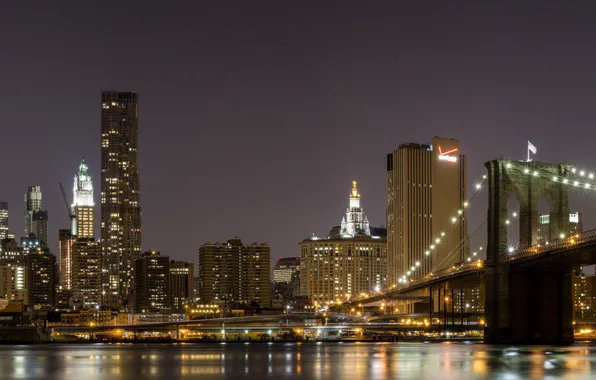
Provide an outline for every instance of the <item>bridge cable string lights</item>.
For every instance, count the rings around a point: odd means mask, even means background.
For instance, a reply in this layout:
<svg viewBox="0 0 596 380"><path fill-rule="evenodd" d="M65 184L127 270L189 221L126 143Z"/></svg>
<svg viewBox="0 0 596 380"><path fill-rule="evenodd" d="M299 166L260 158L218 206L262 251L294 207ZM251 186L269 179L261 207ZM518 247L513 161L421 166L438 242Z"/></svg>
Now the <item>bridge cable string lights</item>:
<svg viewBox="0 0 596 380"><path fill-rule="evenodd" d="M458 244L441 262L436 265L430 273L425 276L431 275L436 271L442 266L444 262L452 258L454 254L459 254L461 250L482 228L488 220L486 217L485 219L474 231L471 235L467 234L465 238L461 240ZM465 265L474 265L480 269L483 265L481 262L482 259L475 250L472 255L467 258L467 259L460 263L459 267L463 267ZM480 246L478 250L482 255L484 247L483 246ZM459 268L455 265L450 268L453 269Z"/></svg>
<svg viewBox="0 0 596 380"><path fill-rule="evenodd" d="M474 185L475 190L471 197L463 202L460 209L458 209L454 215L449 219L454 227L458 222L462 223L464 211L470 207L472 202L483 189L483 186L487 180L487 176L486 174L482 176L482 180ZM437 237L433 238L428 246L429 248L424 252L424 256L429 257L432 251L436 249L438 245L442 242L447 232L443 231ZM421 264L419 260L412 267L407 270L406 274L401 276L397 281L401 284L405 284L413 279L410 277L412 277ZM458 245L458 246L467 239L465 237ZM436 266L429 272L431 273L436 270ZM395 284L391 287L395 287Z"/></svg>
<svg viewBox="0 0 596 380"><path fill-rule="evenodd" d="M533 166L531 162L522 169L517 164L514 169L527 175L533 177L562 184L567 186L572 189L583 190L585 195L590 194L596 194L596 174L573 167L565 174L553 174L552 172ZM522 249L519 249L509 246L505 255L510 256L515 253L528 251L537 252L536 248L540 248L541 244L535 244L537 245ZM560 231L558 242L555 244L560 245L562 240L567 237L568 231ZM511 163L507 163L505 168L512 169ZM548 246L556 242L547 242L543 245ZM595 190L589 192L586 190ZM576 233L576 238L578 237Z"/></svg>

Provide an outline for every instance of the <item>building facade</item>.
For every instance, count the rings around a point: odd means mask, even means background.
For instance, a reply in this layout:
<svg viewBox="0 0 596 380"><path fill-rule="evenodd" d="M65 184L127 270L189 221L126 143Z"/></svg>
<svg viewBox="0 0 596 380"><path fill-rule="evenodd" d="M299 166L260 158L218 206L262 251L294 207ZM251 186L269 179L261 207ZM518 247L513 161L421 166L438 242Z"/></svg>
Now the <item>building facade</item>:
<svg viewBox="0 0 596 380"><path fill-rule="evenodd" d="M0 263L0 297L9 301L24 301L26 285L26 266L22 263L18 264L8 263Z"/></svg>
<svg viewBox="0 0 596 380"><path fill-rule="evenodd" d="M4 201L0 201L0 241L1 241L8 238L9 225L8 202Z"/></svg>
<svg viewBox="0 0 596 380"><path fill-rule="evenodd" d="M262 307L270 307L270 248L268 244L264 243L243 244L240 238L234 238L225 243L205 243L199 249L199 278L198 293L201 303L209 303L216 300L223 300L227 302L257 303Z"/></svg>
<svg viewBox="0 0 596 380"><path fill-rule="evenodd" d="M47 245L48 241L48 211L40 210L33 213L31 229L31 233L39 240L42 245Z"/></svg>
<svg viewBox="0 0 596 380"><path fill-rule="evenodd" d="M540 214L539 217L539 222L535 233L537 237L537 243L542 244L546 243L549 239L549 236L559 236L559 231L550 235L550 214ZM581 233L584 231L583 224L583 216L581 212L569 213L569 231L566 231L567 234L572 235L577 233Z"/></svg>
<svg viewBox="0 0 596 380"><path fill-rule="evenodd" d="M56 262L55 256L49 252L48 248L35 248L26 256L26 296L25 303L30 306L41 305L46 305L55 306Z"/></svg>
<svg viewBox="0 0 596 380"><path fill-rule="evenodd" d="M278 258L276 262L275 266L273 270L273 283L290 283L292 279L293 274L300 271L300 257L287 257L283 258Z"/></svg>
<svg viewBox="0 0 596 380"><path fill-rule="evenodd" d="M72 211L74 216L72 230L72 234L80 238L95 238L94 200L93 181L88 168L83 159L80 163L78 173L75 175L73 187L73 200Z"/></svg>
<svg viewBox="0 0 596 380"><path fill-rule="evenodd" d="M387 156L387 238L388 260L388 284L393 285L408 279L421 277L432 271L438 270L462 261L467 257L468 249L466 242L467 226L465 205L466 199L466 156L460 154L459 141L452 139L434 137L431 144L404 144Z"/></svg>
<svg viewBox="0 0 596 380"><path fill-rule="evenodd" d="M387 284L387 258L386 237L372 235L368 220L360 205L360 195L357 188L357 184L354 180L349 199L349 206L340 226L334 227L326 238L321 238L314 236L301 242L300 271L300 295L309 297L318 304L322 305L346 300L363 292L369 292L385 288Z"/></svg>
<svg viewBox="0 0 596 380"><path fill-rule="evenodd" d="M29 186L27 192L24 196L25 210L24 216L25 228L25 232L24 236L29 236L29 234L33 233L33 215L36 211L40 211L42 208L42 194L40 186L34 185L36 186Z"/></svg>
<svg viewBox="0 0 596 380"><path fill-rule="evenodd" d="M72 288L72 246L76 239L76 236L72 235L72 229L60 229L59 232L58 246L59 260L59 283L64 289L69 290Z"/></svg>
<svg viewBox="0 0 596 380"><path fill-rule="evenodd" d="M141 257L135 260L135 268L136 278L134 284L134 313L145 313L162 309L170 308L170 279L169 258L166 256L161 256L159 252L155 251L149 251L143 253Z"/></svg>
<svg viewBox="0 0 596 380"><path fill-rule="evenodd" d="M184 312L184 305L190 300L194 299L194 264L182 261L177 261L171 260L169 267L170 273L169 277L170 285L169 287L170 291L170 299L172 311L177 313Z"/></svg>
<svg viewBox="0 0 596 380"><path fill-rule="evenodd" d="M101 252L102 254L101 244L92 238L77 238L72 245L72 272L71 276L72 280L71 285L72 294L83 302L84 306L89 307L94 307L101 304L102 279L101 266Z"/></svg>
<svg viewBox="0 0 596 380"><path fill-rule="evenodd" d="M103 250L103 304L113 308L128 307L129 301L134 281L134 262L141 254L141 216L138 147L138 95L134 92L103 91L101 95L101 238Z"/></svg>
<svg viewBox="0 0 596 380"><path fill-rule="evenodd" d="M574 316L574 320L579 321L592 321L596 320L596 275L587 275L582 270L573 277L573 294Z"/></svg>

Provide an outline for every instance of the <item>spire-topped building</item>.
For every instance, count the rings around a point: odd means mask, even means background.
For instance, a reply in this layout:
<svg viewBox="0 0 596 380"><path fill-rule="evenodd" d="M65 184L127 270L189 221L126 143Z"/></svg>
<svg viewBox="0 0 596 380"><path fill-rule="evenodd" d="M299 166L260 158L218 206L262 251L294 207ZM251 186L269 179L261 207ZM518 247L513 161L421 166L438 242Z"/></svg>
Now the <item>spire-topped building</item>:
<svg viewBox="0 0 596 380"><path fill-rule="evenodd" d="M74 215L72 229L72 234L82 238L94 238L94 213L93 184L88 167L85 163L83 158L79 166L79 172L74 176L73 195L73 204L72 206Z"/></svg>
<svg viewBox="0 0 596 380"><path fill-rule="evenodd" d="M360 196L356 181L353 181L349 199L349 206L342 220L341 225L335 226L330 230L326 238L321 238L314 236L301 242L300 269L300 295L308 295L315 304L323 305L335 302L340 302L360 293L384 289L387 285L387 263L386 232L384 228L370 227L368 219L360 206Z"/></svg>
<svg viewBox="0 0 596 380"><path fill-rule="evenodd" d="M343 237L353 237L361 235L371 236L369 222L367 217L360 206L360 195L357 186L357 181L353 181L349 200L349 207L346 212L346 215L342 218L340 234Z"/></svg>

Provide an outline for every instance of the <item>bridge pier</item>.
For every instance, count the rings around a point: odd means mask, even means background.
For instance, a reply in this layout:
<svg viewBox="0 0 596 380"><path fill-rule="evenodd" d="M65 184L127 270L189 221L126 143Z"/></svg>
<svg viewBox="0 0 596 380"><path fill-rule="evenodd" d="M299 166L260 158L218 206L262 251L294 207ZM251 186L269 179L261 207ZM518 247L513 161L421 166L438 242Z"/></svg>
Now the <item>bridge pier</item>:
<svg viewBox="0 0 596 380"><path fill-rule="evenodd" d="M487 296L485 308L486 322L484 337L485 343L496 344L567 344L573 342L573 313L572 272L518 271L510 269L508 264L501 264L488 269L485 276Z"/></svg>

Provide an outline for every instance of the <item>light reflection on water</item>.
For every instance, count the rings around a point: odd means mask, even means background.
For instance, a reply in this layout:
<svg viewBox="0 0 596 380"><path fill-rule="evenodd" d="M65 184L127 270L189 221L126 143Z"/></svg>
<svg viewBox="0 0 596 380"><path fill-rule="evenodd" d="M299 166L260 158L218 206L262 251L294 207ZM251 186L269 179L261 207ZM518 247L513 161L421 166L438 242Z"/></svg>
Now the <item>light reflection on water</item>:
<svg viewBox="0 0 596 380"><path fill-rule="evenodd" d="M442 380L455 379L579 379L596 377L596 347L583 344L563 348L543 347L502 347L466 344L371 343L273 344L251 343L252 344L118 345L93 344L76 345L0 346L0 379L146 379L208 378L257 378L262 377L320 379L438 379Z"/></svg>

